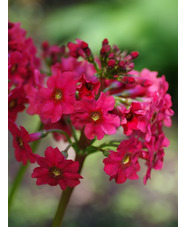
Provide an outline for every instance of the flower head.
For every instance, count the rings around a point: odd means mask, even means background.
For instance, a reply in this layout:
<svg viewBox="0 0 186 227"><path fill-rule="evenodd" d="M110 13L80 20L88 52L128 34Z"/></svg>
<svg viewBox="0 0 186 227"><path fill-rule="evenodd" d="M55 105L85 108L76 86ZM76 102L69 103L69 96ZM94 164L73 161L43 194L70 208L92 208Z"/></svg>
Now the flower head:
<svg viewBox="0 0 186 227"><path fill-rule="evenodd" d="M88 139L94 139L95 136L97 136L97 139L100 140L104 137L105 134L110 135L115 134L116 132L116 128L120 126L120 121L119 117L113 114L109 113L110 110L111 112L114 108L115 103L115 99L111 96L108 97L103 93L102 92L98 100L92 99L90 100L85 98L83 99L77 104L75 112L71 117L73 124L78 128L85 126L84 131L85 134Z"/></svg>
<svg viewBox="0 0 186 227"><path fill-rule="evenodd" d="M122 141L117 149L117 152L111 151L109 156L103 160L104 165L105 163L104 171L110 176L110 180L115 179L116 183L120 184L125 182L128 179L134 180L138 179L138 177L137 173L140 169L140 166L138 160L138 155L141 149L142 149L141 142L134 138L130 138L129 140L124 140Z"/></svg>
<svg viewBox="0 0 186 227"><path fill-rule="evenodd" d="M27 143L31 142L29 134L25 129L24 127L20 126L20 130L15 123L10 120L9 120L8 124L9 130L13 136L13 144L15 151L15 157L17 161L22 161L23 165L26 165L28 160L32 163L34 163L36 160L36 156L32 151L30 145Z"/></svg>
<svg viewBox="0 0 186 227"><path fill-rule="evenodd" d="M45 157L38 156L37 158L37 162L40 166L41 167L37 167L33 170L32 177L33 178L37 178L36 184L39 185L48 184L52 186L57 186L55 185L59 184L62 190L65 190L67 186L72 187L74 187L80 183L79 179L82 178L80 174L78 174L79 164L77 161L67 160L66 161L64 155L60 152L58 148L56 148L48 147L45 151Z"/></svg>
<svg viewBox="0 0 186 227"><path fill-rule="evenodd" d="M47 81L47 84L48 88L41 88L39 91L39 96L41 101L41 105L40 116L45 120L50 119L52 123L57 122L61 118L63 114L70 114L73 112L74 108L75 99L76 85L77 81L74 78L74 74L71 72L65 72L61 73L59 70L56 75L51 76Z"/></svg>
<svg viewBox="0 0 186 227"><path fill-rule="evenodd" d="M85 74L83 74L79 81L79 83L77 87L77 89L79 92L79 96L80 98L87 97L89 99L95 98L95 96L98 92L100 87L100 83L97 79L96 77L93 77L89 79L90 78L87 78Z"/></svg>
<svg viewBox="0 0 186 227"><path fill-rule="evenodd" d="M14 88L14 89L10 91L8 98L8 118L12 120L13 121L15 121L17 117L18 112L22 112L25 108L24 104L28 102L28 99L27 99L24 91L22 87L18 87L20 88Z"/></svg>

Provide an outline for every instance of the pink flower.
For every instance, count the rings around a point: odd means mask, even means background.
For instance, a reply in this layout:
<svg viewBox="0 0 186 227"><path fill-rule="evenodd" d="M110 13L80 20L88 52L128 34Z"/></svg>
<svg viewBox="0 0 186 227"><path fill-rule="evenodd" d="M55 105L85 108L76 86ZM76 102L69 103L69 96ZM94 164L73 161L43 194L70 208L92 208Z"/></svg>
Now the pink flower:
<svg viewBox="0 0 186 227"><path fill-rule="evenodd" d="M34 70L34 75L32 83L29 83L24 86L24 89L27 95L27 97L29 101L29 105L27 109L27 113L31 115L38 114L40 114L41 100L38 98L39 94L39 89L42 88L43 82L44 84L44 78L45 80L46 76L45 74L41 74L38 69Z"/></svg>
<svg viewBox="0 0 186 227"><path fill-rule="evenodd" d="M81 56L84 58L85 57L85 53L82 48L81 45L83 41L78 39L76 39L76 42L78 43L75 43L69 42L67 45L69 49L69 55L75 58L79 58L77 57Z"/></svg>
<svg viewBox="0 0 186 227"><path fill-rule="evenodd" d="M95 95L99 93L98 92L100 87L100 83L96 77L95 76L89 79L84 73L78 82L80 83L77 86L77 91L79 91L79 96L80 98L87 97L89 99L95 98Z"/></svg>
<svg viewBox="0 0 186 227"><path fill-rule="evenodd" d="M65 72L61 73L59 70L56 75L51 76L47 81L47 84L48 88L41 88L39 91L39 96L41 101L41 105L40 116L45 120L50 119L52 123L56 122L61 118L63 114L71 114L74 110L76 86L77 81L74 78L74 74L71 72Z"/></svg>
<svg viewBox="0 0 186 227"><path fill-rule="evenodd" d="M84 132L87 138L91 140L92 139L93 139L96 135L98 140L101 140L104 136L105 134L110 135L115 134L116 132L116 128L120 126L120 121L119 117L113 114L109 113L110 110L111 112L114 108L115 103L115 99L111 96L108 97L103 93L102 92L98 100L92 99L90 100L85 98L78 102L75 112L71 117L73 124L78 128L82 128L84 125Z"/></svg>
<svg viewBox="0 0 186 227"><path fill-rule="evenodd" d="M29 102L28 101L28 99L27 99L23 89L22 87L18 87L20 88L16 88L12 90L11 90L8 96L8 118L12 120L12 121L16 121L17 116L18 112L22 112L25 108L25 103Z"/></svg>
<svg viewBox="0 0 186 227"><path fill-rule="evenodd" d="M117 149L117 152L111 151L109 156L103 160L104 165L105 163L104 171L110 176L110 180L115 179L116 183L120 184L126 182L127 178L131 180L135 180L139 178L137 174L137 173L140 169L140 166L138 160L138 156L142 148L141 144L142 143L133 137L128 140L124 140L122 141Z"/></svg>
<svg viewBox="0 0 186 227"><path fill-rule="evenodd" d="M65 53L65 47L63 46L59 47L61 46L53 45L52 46L46 41L45 40L42 44L42 50L43 48L42 56L48 65L53 65L57 62L59 62L61 58Z"/></svg>
<svg viewBox="0 0 186 227"><path fill-rule="evenodd" d="M79 80L81 78L82 74L85 74L89 79L93 77L93 76L96 72L96 71L93 65L86 61L80 61L75 58L74 58L70 56L67 58L62 57L60 64L59 62L52 66L51 68L52 74L56 74L59 69L61 72L70 71L74 73L74 75L75 79Z"/></svg>
<svg viewBox="0 0 186 227"><path fill-rule="evenodd" d="M26 165L28 160L32 163L34 163L36 160L35 154L33 153L29 144L27 143L31 142L29 134L25 129L24 127L20 126L20 131L19 129L15 123L10 120L9 120L8 124L9 130L13 136L13 146L15 149L15 157L18 162L22 161L23 165Z"/></svg>
<svg viewBox="0 0 186 227"><path fill-rule="evenodd" d="M146 174L144 178L144 184L146 184L148 179L151 179L151 171L153 168L157 170L161 169L163 167L163 163L164 151L163 147L168 147L169 145L169 140L165 137L164 133L160 133L162 134L158 134L158 136L152 136L150 141L149 142L145 142L144 147L145 149L145 146L148 150L148 151L145 158L146 160L146 164L148 167Z"/></svg>
<svg viewBox="0 0 186 227"><path fill-rule="evenodd" d="M40 166L41 167L37 167L33 170L32 177L33 178L37 178L36 184L39 185L48 184L52 186L57 186L55 185L59 184L62 190L65 190L67 186L72 187L74 187L80 183L79 179L83 177L79 173L78 175L79 164L77 161L67 160L66 161L64 155L60 152L58 148L56 148L48 147L45 152L45 157L38 156L37 158L37 162Z"/></svg>
<svg viewBox="0 0 186 227"><path fill-rule="evenodd" d="M20 27L21 25L21 23L16 23L8 22L8 49L9 51L13 51L17 50L22 51L24 47L25 43L25 39L26 31Z"/></svg>
<svg viewBox="0 0 186 227"><path fill-rule="evenodd" d="M132 102L132 103L129 109L128 109L124 106L118 106L119 111L122 113L121 120L121 124L124 130L124 132L126 135L130 135L134 130L139 130L144 133L147 131L147 120L148 120L145 115L146 115L146 108L145 103L136 102Z"/></svg>

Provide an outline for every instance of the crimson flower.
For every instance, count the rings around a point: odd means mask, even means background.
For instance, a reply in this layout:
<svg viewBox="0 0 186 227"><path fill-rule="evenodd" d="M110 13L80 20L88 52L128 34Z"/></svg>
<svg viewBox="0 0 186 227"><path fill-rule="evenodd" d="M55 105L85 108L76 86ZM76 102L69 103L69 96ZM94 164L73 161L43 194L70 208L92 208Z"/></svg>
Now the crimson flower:
<svg viewBox="0 0 186 227"><path fill-rule="evenodd" d="M164 133L162 133L157 136L152 136L150 141L149 142L145 142L145 145L148 150L148 157L146 161L146 164L148 167L146 174L144 177L144 184L146 184L148 179L151 179L151 171L153 168L157 170L162 169L163 165L164 152L164 148L162 147L168 147L170 143L168 139L166 138Z"/></svg>
<svg viewBox="0 0 186 227"><path fill-rule="evenodd" d="M132 102L132 103L129 109L128 109L124 106L118 107L118 108L122 114L121 120L121 124L124 130L124 132L126 135L130 135L133 131L134 130L139 130L145 133L146 131L147 124L147 120L145 116L146 112L146 110L145 105L144 105L139 102Z"/></svg>
<svg viewBox="0 0 186 227"><path fill-rule="evenodd" d="M8 126L9 130L13 136L13 146L15 149L15 157L17 161L22 161L23 165L26 165L28 160L32 163L34 163L36 160L36 156L32 151L30 145L27 143L31 142L29 133L28 133L24 127L20 126L20 130L15 123L10 120L9 119Z"/></svg>
<svg viewBox="0 0 186 227"><path fill-rule="evenodd" d="M138 179L137 171L141 170L140 169L140 166L138 160L138 155L141 149L142 149L141 142L136 139L133 137L128 140L124 140L122 141L117 149L117 152L111 151L109 156L103 160L104 165L105 163L104 171L110 176L110 180L115 179L116 183L120 184L125 182L127 179L134 180Z"/></svg>
<svg viewBox="0 0 186 227"><path fill-rule="evenodd" d="M57 122L61 118L63 114L70 114L73 112L74 108L76 85L77 81L74 78L74 74L71 72L65 72L61 73L60 71L57 71L57 75L50 76L48 80L47 79L47 84L48 88L42 88L39 90L39 94L41 101L41 109L40 113L42 119L50 119L52 123Z"/></svg>
<svg viewBox="0 0 186 227"><path fill-rule="evenodd" d="M50 145L45 151L45 157L37 156L37 162L40 166L41 167L37 167L33 170L32 177L33 178L37 178L36 184L39 185L48 184L52 186L57 186L55 185L59 184L62 190L65 190L67 186L72 187L74 187L80 183L79 179L83 177L78 173L79 166L79 162L77 161L69 160L65 160L65 159L64 155L60 152L58 148L52 148Z"/></svg>
<svg viewBox="0 0 186 227"><path fill-rule="evenodd" d="M78 58L80 56L85 57L85 54L82 48L81 49L81 45L83 41L78 39L76 39L76 42L78 43L75 43L69 42L67 45L69 49L69 55L75 58Z"/></svg>
<svg viewBox="0 0 186 227"><path fill-rule="evenodd" d="M96 77L88 78L87 77L85 74L83 74L79 81L79 83L77 87L77 89L79 92L79 97L81 98L85 96L89 99L95 98L95 96L98 92L100 87L100 83L97 79Z"/></svg>
<svg viewBox="0 0 186 227"><path fill-rule="evenodd" d="M24 91L22 87L18 87L20 88L15 88L12 90L10 92L8 96L8 118L15 122L17 117L17 113L20 112L21 112L25 109L25 105L24 104L28 102L28 99L27 99Z"/></svg>
<svg viewBox="0 0 186 227"><path fill-rule="evenodd" d="M88 139L94 139L95 136L97 136L97 139L100 140L104 137L105 134L110 135L115 134L116 132L116 127L120 127L120 118L117 116L108 112L114 110L115 101L114 97L110 96L107 97L104 93L101 93L101 94L98 100L93 99L89 100L90 99L85 98L78 102L75 112L71 117L73 124L78 128L85 126L84 131L85 134Z"/></svg>

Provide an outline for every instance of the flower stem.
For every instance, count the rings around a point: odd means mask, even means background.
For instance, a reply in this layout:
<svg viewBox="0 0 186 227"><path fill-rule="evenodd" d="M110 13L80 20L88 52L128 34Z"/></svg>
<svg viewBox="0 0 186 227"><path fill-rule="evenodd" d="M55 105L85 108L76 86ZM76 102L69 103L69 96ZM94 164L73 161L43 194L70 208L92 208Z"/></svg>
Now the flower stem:
<svg viewBox="0 0 186 227"><path fill-rule="evenodd" d="M68 204L72 193L74 188L67 187L62 193L58 206L57 211L53 220L52 227L61 227L64 215ZM86 155L81 155L77 154L76 157L75 161L78 161L79 163L79 169L78 173L80 173L82 169L84 161L86 157Z"/></svg>
<svg viewBox="0 0 186 227"><path fill-rule="evenodd" d="M19 169L15 179L14 180L12 187L9 194L8 201L8 211L9 213L12 205L12 203L14 198L17 190L19 186L26 171L28 167L28 162L27 165L21 165Z"/></svg>

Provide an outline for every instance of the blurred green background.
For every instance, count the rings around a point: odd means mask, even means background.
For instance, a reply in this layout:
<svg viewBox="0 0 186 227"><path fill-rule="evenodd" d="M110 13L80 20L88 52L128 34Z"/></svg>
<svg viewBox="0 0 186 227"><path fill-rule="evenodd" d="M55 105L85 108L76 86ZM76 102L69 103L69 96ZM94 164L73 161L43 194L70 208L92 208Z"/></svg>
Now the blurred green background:
<svg viewBox="0 0 186 227"><path fill-rule="evenodd" d="M101 0L93 1L85 0L80 1L70 0L66 1L34 0L9 0L9 20L13 22L21 22L23 28L27 30L27 35L32 37L37 47L41 45L42 41L47 40L52 44L65 44L78 38L87 42L95 54L99 51L103 39L107 37L111 45L116 43L120 49L126 49L130 51L136 50L141 54L135 61L135 70L147 68L153 71L158 71L160 76L165 75L169 85L169 92L172 96L173 106L175 113L173 120L173 128L164 130L171 143L166 151L164 167L161 171L152 171L152 179L145 187L142 183L146 168L141 170L139 181L128 181L120 186L108 181L109 177L103 171L102 155L98 153L87 158L82 175L84 179L74 192L64 220L64 226L71 227L103 226L112 227L139 227L143 226L152 227L176 227L178 218L177 211L177 170L178 134L177 129L178 79L178 0ZM15 199L9 219L9 227L23 227L50 226L53 218L61 191L59 187L51 187L47 185L39 187L35 185L35 179L31 179L30 175L34 167L32 164L27 172ZM19 117L17 123L22 125L30 132L34 132L39 118L28 116L23 113ZM14 156L10 154L9 161L9 188L20 164L16 162ZM42 155L45 148L50 145L55 146L65 146L61 144L56 144L52 139L47 137L42 142L38 150ZM12 140L10 136L9 143L10 152Z"/></svg>

